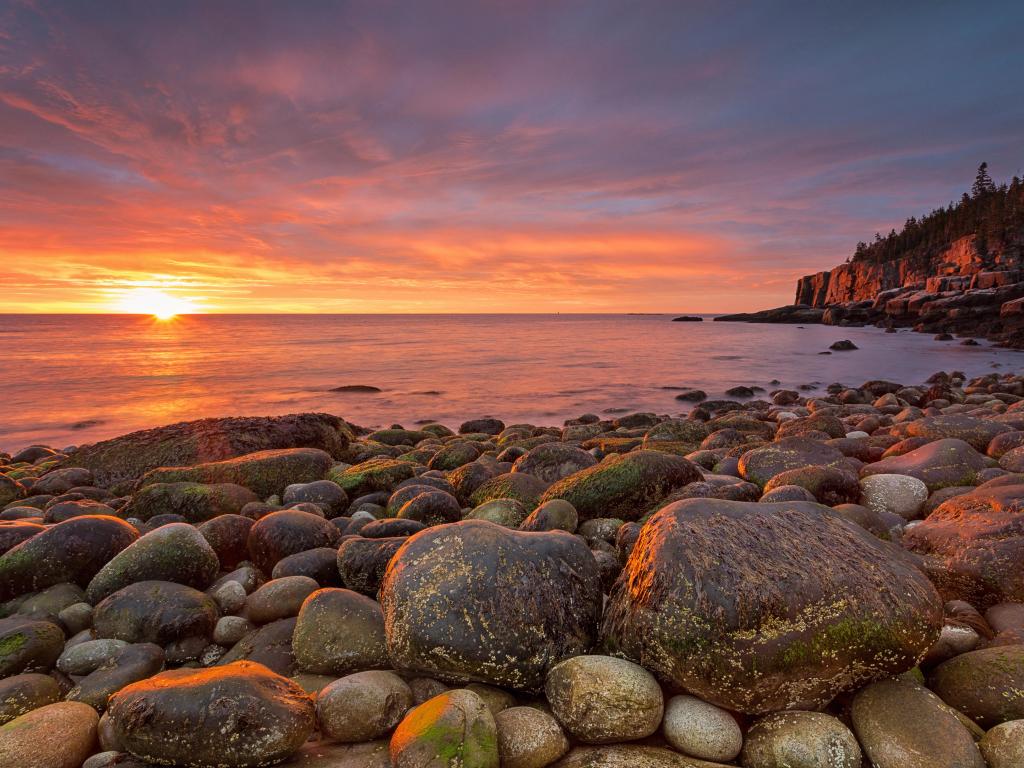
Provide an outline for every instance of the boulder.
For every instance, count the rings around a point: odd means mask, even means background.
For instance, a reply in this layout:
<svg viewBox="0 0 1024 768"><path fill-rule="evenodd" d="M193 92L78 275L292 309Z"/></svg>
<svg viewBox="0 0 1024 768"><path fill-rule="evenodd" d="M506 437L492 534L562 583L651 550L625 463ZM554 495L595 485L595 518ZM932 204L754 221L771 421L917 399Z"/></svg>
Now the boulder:
<svg viewBox="0 0 1024 768"><path fill-rule="evenodd" d="M580 520L603 517L617 517L624 520L637 520L651 510L673 490L702 479L702 475L697 466L683 457L659 451L637 450L628 453L611 455L599 464L577 472L553 484L541 497L541 503L557 499L564 499L574 506Z"/></svg>
<svg viewBox="0 0 1024 768"><path fill-rule="evenodd" d="M664 705L661 689L656 679L644 668L625 659L593 655L579 655L552 666L545 683L545 696L555 717L574 738L585 743L606 744L645 738L656 732L662 720Z"/></svg>
<svg viewBox="0 0 1024 768"><path fill-rule="evenodd" d="M210 636L219 616L217 605L208 595L185 585L163 581L143 581L131 584L113 593L96 606L93 619L93 631L96 637L120 639L130 643L148 642L163 645L179 639Z"/></svg>
<svg viewBox="0 0 1024 768"><path fill-rule="evenodd" d="M248 535L256 521L238 514L225 514L200 524L198 530L216 554L222 569L227 570L235 568L250 557L248 549Z"/></svg>
<svg viewBox="0 0 1024 768"><path fill-rule="evenodd" d="M186 482L206 484L237 484L250 490L262 498L282 494L287 486L297 483L307 483L322 479L333 464L332 456L325 451L314 448L290 448L261 451L219 461L186 466L161 467L147 472L142 481L143 487L157 483L177 483Z"/></svg>
<svg viewBox="0 0 1024 768"><path fill-rule="evenodd" d="M756 722L749 730L743 746L742 763L745 768L862 768L862 751L854 735L840 720L825 713L802 711L789 711L770 714Z"/></svg>
<svg viewBox="0 0 1024 768"><path fill-rule="evenodd" d="M971 718L984 728L988 729L1007 721L1024 719L1024 645L1004 645L979 649L953 657L934 668L928 678L929 687L947 704Z"/></svg>
<svg viewBox="0 0 1024 768"><path fill-rule="evenodd" d="M937 640L942 623L942 603L928 579L894 548L823 506L806 502L764 504L693 498L666 506L647 521L612 592L601 631L606 648L639 662L664 680L721 707L753 714L798 707L813 709L826 705L837 693L912 667Z"/></svg>
<svg viewBox="0 0 1024 768"><path fill-rule="evenodd" d="M912 520L917 518L929 496L929 489L922 480L908 475L892 474L870 474L860 480L861 498L859 503L878 514L895 514L906 520Z"/></svg>
<svg viewBox="0 0 1024 768"><path fill-rule="evenodd" d="M296 674L298 670L293 651L292 640L297 621L293 616L272 622L252 631L245 635L226 653L217 662L217 666L225 666L244 660L261 664L277 674L290 677Z"/></svg>
<svg viewBox="0 0 1024 768"><path fill-rule="evenodd" d="M471 506L477 507L491 500L498 499L514 499L519 501L531 510L537 506L538 500L548 486L547 483L530 474L515 472L500 474L485 481L470 494L469 499Z"/></svg>
<svg viewBox="0 0 1024 768"><path fill-rule="evenodd" d="M61 691L55 679L49 675L38 673L23 673L0 679L0 726L28 712L58 701L61 697Z"/></svg>
<svg viewBox="0 0 1024 768"><path fill-rule="evenodd" d="M256 522L249 531L247 545L253 562L265 574L269 575L278 561L292 554L317 548L338 546L342 534L333 523L312 513L295 510L281 510L267 515Z"/></svg>
<svg viewBox="0 0 1024 768"><path fill-rule="evenodd" d="M543 444L531 449L513 463L512 471L530 474L549 484L556 482L574 473L597 464L596 458L590 453L570 444L557 442Z"/></svg>
<svg viewBox="0 0 1024 768"><path fill-rule="evenodd" d="M285 488L282 501L285 505L289 505L300 502L309 502L314 503L321 507L327 516L332 518L342 514L346 511L349 501L347 494L340 486L329 480L317 480L312 482L289 485Z"/></svg>
<svg viewBox="0 0 1024 768"><path fill-rule="evenodd" d="M496 726L492 713L479 696L465 689L456 689L440 694L411 710L399 724L390 740L390 756L394 768L499 768Z"/></svg>
<svg viewBox="0 0 1024 768"><path fill-rule="evenodd" d="M6 768L80 768L85 760L93 753L97 740L98 713L89 706L75 702L58 702L35 709L0 726L0 764Z"/></svg>
<svg viewBox="0 0 1024 768"><path fill-rule="evenodd" d="M398 724L413 705L413 694L407 683L392 672L383 670L362 671L335 680L320 690L316 697L316 709L318 722L323 736L334 741L353 742L364 742L379 738L390 732Z"/></svg>
<svg viewBox="0 0 1024 768"><path fill-rule="evenodd" d="M984 456L962 440L951 438L937 440L900 455L888 457L864 466L860 471L861 478L881 474L909 475L923 481L931 492L950 486L978 485L980 471L995 465L994 460Z"/></svg>
<svg viewBox="0 0 1024 768"><path fill-rule="evenodd" d="M184 764L198 768L242 768L271 765L284 759L300 748L315 727L314 705L298 685L256 663L241 661L213 669L180 669L167 671L124 688L111 698L109 708L110 723L118 741L131 753L140 759L163 764Z"/></svg>
<svg viewBox="0 0 1024 768"><path fill-rule="evenodd" d="M910 681L893 679L873 683L857 693L851 706L851 721L858 740L873 765L896 768L987 768L971 733L939 698L924 687Z"/></svg>
<svg viewBox="0 0 1024 768"><path fill-rule="evenodd" d="M40 671L45 672L52 669L63 649L65 638L63 630L55 623L16 616L0 619L0 678L28 672Z"/></svg>
<svg viewBox="0 0 1024 768"><path fill-rule="evenodd" d="M347 589L327 588L318 590L307 597L299 612L292 639L292 645L297 663L302 670L309 673L339 676L361 671L386 668L389 664L385 643L384 619L380 605L374 600Z"/></svg>
<svg viewBox="0 0 1024 768"><path fill-rule="evenodd" d="M145 534L113 557L91 580L86 591L86 600L94 605L123 587L141 581L169 581L200 589L208 587L216 577L220 566L217 555L199 531L188 523L172 523Z"/></svg>
<svg viewBox="0 0 1024 768"><path fill-rule="evenodd" d="M502 768L544 768L565 754L569 748L569 742L564 732L554 717L538 708L527 706L513 706L494 714L497 731L499 757Z"/></svg>
<svg viewBox="0 0 1024 768"><path fill-rule="evenodd" d="M164 667L165 655L161 647L152 643L137 643L126 645L111 658L85 676L79 679L76 685L67 694L67 700L83 702L101 712L105 710L110 696L129 684L145 679L157 673Z"/></svg>
<svg viewBox="0 0 1024 768"><path fill-rule="evenodd" d="M259 497L252 491L240 485L229 483L204 484L196 482L174 482L170 483L154 483L139 489L124 507L122 516L136 518L145 522L158 515L170 513L180 515L191 523L201 523L226 514L238 514L247 503L259 501Z"/></svg>
<svg viewBox="0 0 1024 768"><path fill-rule="evenodd" d="M773 478L782 473L791 470L801 470L810 466L847 466L846 458L842 452L813 438L796 436L790 437L746 451L739 458L739 474L743 479L763 487Z"/></svg>
<svg viewBox="0 0 1024 768"><path fill-rule="evenodd" d="M987 485L946 500L923 521L907 530L902 541L905 547L923 556L925 568L945 599L963 599L982 609L999 602L1024 602L1024 570L1020 567L1024 557L1024 483L1005 485Z"/></svg>
<svg viewBox="0 0 1024 768"><path fill-rule="evenodd" d="M465 521L427 529L408 539L391 559L380 591L389 653L396 668L454 682L478 681L515 689L540 690L548 669L563 659L586 652L594 642L602 598L599 570L593 556L581 539L561 531L534 533L515 531L486 521Z"/></svg>
<svg viewBox="0 0 1024 768"><path fill-rule="evenodd" d="M1024 720L1017 720L1007 722L990 729L980 741L979 746L989 768L1017 768L1024 765Z"/></svg>
<svg viewBox="0 0 1024 768"><path fill-rule="evenodd" d="M370 597L376 597L384 577L388 564L393 556L409 537L370 538L348 538L342 543L337 552L337 567L345 587Z"/></svg>
<svg viewBox="0 0 1024 768"><path fill-rule="evenodd" d="M992 439L1000 434L1014 431L1013 427L994 421L959 413L934 416L903 422L895 427L893 434L899 437L920 437L935 440L954 438L967 443L980 452L985 452Z"/></svg>
<svg viewBox="0 0 1024 768"><path fill-rule="evenodd" d="M181 467L228 459L263 450L303 447L321 449L335 457L342 455L353 437L348 425L338 417L320 413L307 413L273 417L248 417L214 418L175 424L137 432L82 447L60 462L59 467L85 467L92 470L97 485L108 487L121 481L140 478L149 471L161 467Z"/></svg>
<svg viewBox="0 0 1024 768"><path fill-rule="evenodd" d="M811 499L827 506L857 502L861 495L861 488L856 474L847 470L828 466L808 466L782 472L769 480L764 486L764 493L770 493L778 488L797 486L811 493Z"/></svg>
<svg viewBox="0 0 1024 768"><path fill-rule="evenodd" d="M738 723L729 712L690 695L678 695L671 698L666 704L662 729L666 741L676 749L685 754L705 760L722 761L732 761L739 754L744 742L743 735Z"/></svg>
<svg viewBox="0 0 1024 768"><path fill-rule="evenodd" d="M50 527L9 550L0 557L0 601L69 581L84 588L109 560L139 537L138 530L120 519L104 516L86 516L72 519Z"/></svg>
<svg viewBox="0 0 1024 768"><path fill-rule="evenodd" d="M319 588L318 582L307 576L297 575L272 579L262 585L248 597L245 606L245 617L257 624L264 624L284 618L296 616L306 598Z"/></svg>
<svg viewBox="0 0 1024 768"><path fill-rule="evenodd" d="M414 476L417 464L411 462L384 457L375 457L346 468L330 470L326 479L333 481L342 488L351 500L370 493L380 491L392 491L400 482Z"/></svg>

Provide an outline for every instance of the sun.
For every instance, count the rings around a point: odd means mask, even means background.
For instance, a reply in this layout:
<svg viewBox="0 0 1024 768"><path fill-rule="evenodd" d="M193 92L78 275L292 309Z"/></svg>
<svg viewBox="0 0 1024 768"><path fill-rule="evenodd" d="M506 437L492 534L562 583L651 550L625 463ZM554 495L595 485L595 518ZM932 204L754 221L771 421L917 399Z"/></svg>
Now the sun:
<svg viewBox="0 0 1024 768"><path fill-rule="evenodd" d="M165 291L155 288L135 288L124 292L117 303L117 307L120 312L135 314L146 314L151 315L158 320L167 321L172 319L178 315L197 312L197 308L191 300L169 294Z"/></svg>

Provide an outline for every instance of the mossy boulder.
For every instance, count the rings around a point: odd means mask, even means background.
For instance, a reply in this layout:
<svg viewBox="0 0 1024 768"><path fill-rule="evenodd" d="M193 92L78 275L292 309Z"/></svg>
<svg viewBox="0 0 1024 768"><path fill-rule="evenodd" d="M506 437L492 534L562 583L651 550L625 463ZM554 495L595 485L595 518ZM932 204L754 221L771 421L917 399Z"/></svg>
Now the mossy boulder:
<svg viewBox="0 0 1024 768"><path fill-rule="evenodd" d="M84 588L107 562L139 537L138 531L131 525L117 518L105 516L85 516L71 519L48 528L9 550L0 557L0 601L66 582L74 583Z"/></svg>
<svg viewBox="0 0 1024 768"><path fill-rule="evenodd" d="M398 725L390 741L390 756L394 768L499 768L496 724L490 709L476 693L465 689L456 689L440 694L411 710Z"/></svg>
<svg viewBox="0 0 1024 768"><path fill-rule="evenodd" d="M537 533L519 532L485 521L469 520L428 529L409 538L390 561L380 592L389 653L396 668L453 682L482 682L516 689L539 690L550 667L567 657L585 653L594 643L602 599L600 576L595 559L581 539L561 531Z"/></svg>
<svg viewBox="0 0 1024 768"><path fill-rule="evenodd" d="M256 663L241 661L213 669L181 669L167 671L124 688L111 698L108 714L116 739L136 758L162 764L183 764L199 768L244 768L271 765L285 759L301 747L315 727L314 703L297 684Z"/></svg>
<svg viewBox="0 0 1024 768"><path fill-rule="evenodd" d="M417 464L387 457L375 457L343 469L331 469L325 478L336 483L353 499L363 495L379 491L390 491L402 481L415 476Z"/></svg>
<svg viewBox="0 0 1024 768"><path fill-rule="evenodd" d="M246 504L260 499L253 491L240 485L229 483L206 484L195 482L176 482L172 483L156 483L140 488L122 510L122 517L133 517L145 522L159 514L179 514L191 523L200 523L224 514L238 514Z"/></svg>
<svg viewBox="0 0 1024 768"><path fill-rule="evenodd" d="M574 506L581 521L594 518L615 517L625 520L636 520L642 517L671 492L703 477L696 465L678 455L650 450L638 450L623 454L611 455L599 464L580 471L561 480L550 487L539 500L543 503L555 499L564 499Z"/></svg>
<svg viewBox="0 0 1024 768"><path fill-rule="evenodd" d="M386 445L393 446L414 446L421 441L427 439L435 437L427 432L397 428L392 428L375 431L367 435L366 439Z"/></svg>
<svg viewBox="0 0 1024 768"><path fill-rule="evenodd" d="M292 554L316 548L337 546L341 538L340 530L331 522L314 514L297 510L283 510L264 516L253 525L248 534L248 549L252 560L263 573L269 576L277 562Z"/></svg>
<svg viewBox="0 0 1024 768"><path fill-rule="evenodd" d="M28 712L58 701L61 697L61 691L55 679L50 675L39 673L23 673L0 679L0 726Z"/></svg>
<svg viewBox="0 0 1024 768"><path fill-rule="evenodd" d="M414 496L402 505L397 514L398 519L417 521L429 526L459 521L462 516L462 510L458 501L453 495L441 490L430 488Z"/></svg>
<svg viewBox="0 0 1024 768"><path fill-rule="evenodd" d="M15 479L10 477L6 474L0 473L0 508L2 508L26 495L24 487Z"/></svg>
<svg viewBox="0 0 1024 768"><path fill-rule="evenodd" d="M976 417L965 414L944 414L939 416L932 416L900 423L893 427L892 432L898 437L920 437L935 440L954 438L964 441L980 452L985 452L990 442L998 435L1014 431L1014 427L995 421Z"/></svg>
<svg viewBox="0 0 1024 768"><path fill-rule="evenodd" d="M298 483L306 483L322 479L333 464L332 456L324 451L313 448L293 448L262 451L224 460L184 467L163 467L152 470L143 477L142 484L189 482L207 484L231 483L243 486L264 498L274 495L281 495L287 486Z"/></svg>
<svg viewBox="0 0 1024 768"><path fill-rule="evenodd" d="M95 608L93 619L93 632L96 637L120 639L130 643L154 643L162 645L185 638L210 637L219 615L219 611L213 599L204 593L184 585L163 581L144 581L128 585L101 601Z"/></svg>
<svg viewBox="0 0 1024 768"><path fill-rule="evenodd" d="M336 677L365 670L384 669L390 665L385 646L384 620L381 607L375 600L347 589L328 588L315 591L306 598L299 612L292 640L293 651L299 668L308 673L332 675Z"/></svg>
<svg viewBox="0 0 1024 768"><path fill-rule="evenodd" d="M148 472L159 467L181 467L222 460L266 450L302 447L322 449L334 457L340 457L353 437L349 426L339 417L321 413L306 413L272 417L247 417L213 418L179 423L133 433L79 448L76 452L61 461L60 466L86 467L92 471L97 485L107 487L122 481L140 478Z"/></svg>
<svg viewBox="0 0 1024 768"><path fill-rule="evenodd" d="M774 477L789 470L800 469L810 466L847 466L846 457L838 450L812 438L795 436L784 438L776 442L757 447L742 453L739 458L739 474L743 479L763 487Z"/></svg>
<svg viewBox="0 0 1024 768"><path fill-rule="evenodd" d="M427 465L431 470L449 471L474 461L481 455L481 449L478 443L462 440L456 440L448 443L432 456Z"/></svg>
<svg viewBox="0 0 1024 768"><path fill-rule="evenodd" d="M86 591L86 600L94 605L126 585L141 581L165 581L174 582L204 590L216 577L220 566L217 554L198 530L188 523L172 523L147 533L120 552L105 565L90 582Z"/></svg>
<svg viewBox="0 0 1024 768"><path fill-rule="evenodd" d="M902 540L905 547L924 557L924 567L944 598L965 600L980 608L1003 602L1024 602L1024 502L1024 482L1015 484L984 486L951 498L942 503L925 519L905 532Z"/></svg>
<svg viewBox="0 0 1024 768"><path fill-rule="evenodd" d="M788 486L796 486L807 490L816 502L829 506L848 503L855 503L860 499L861 489L858 476L853 472L836 467L820 466L808 466L785 471L775 476L764 485L764 492L768 493L777 488Z"/></svg>
<svg viewBox="0 0 1024 768"><path fill-rule="evenodd" d="M349 502L348 496L342 488L330 480L318 480L313 482L293 484L285 488L282 501L286 506L300 502L307 502L316 504L321 507L327 517L332 518L343 514L347 509Z"/></svg>
<svg viewBox="0 0 1024 768"><path fill-rule="evenodd" d="M900 474L918 478L923 481L931 492L947 487L976 485L980 483L979 472L996 465L996 461L981 454L965 441L954 438L936 440L902 454L888 457L864 466L860 471L861 477L879 474Z"/></svg>
<svg viewBox="0 0 1024 768"><path fill-rule="evenodd" d="M515 499L492 499L473 509L465 519L484 520L512 528L519 528L528 517L529 512L523 503Z"/></svg>
<svg viewBox="0 0 1024 768"><path fill-rule="evenodd" d="M671 504L653 515L644 527L612 592L601 629L605 648L639 662L665 681L719 706L753 715L788 708L816 709L826 704L838 693L912 667L938 637L942 622L942 601L928 580L899 551L823 506L807 502L764 504L695 498Z"/></svg>
<svg viewBox="0 0 1024 768"><path fill-rule="evenodd" d="M928 685L945 703L969 717L985 729L1013 720L1024 720L1024 645L1006 645L985 648L958 655L940 664L929 674Z"/></svg>
<svg viewBox="0 0 1024 768"><path fill-rule="evenodd" d="M45 530L43 524L19 520L0 520L0 556L24 541Z"/></svg>
<svg viewBox="0 0 1024 768"><path fill-rule="evenodd" d="M472 494L484 483L501 473L494 464L475 461L448 472L446 476L456 496L463 505L469 505Z"/></svg>
<svg viewBox="0 0 1024 768"><path fill-rule="evenodd" d="M0 678L27 672L46 671L52 669L63 649L65 638L63 630L56 623L19 617L0 619Z"/></svg>
<svg viewBox="0 0 1024 768"><path fill-rule="evenodd" d="M532 448L515 460L512 471L530 474L548 484L556 482L574 473L595 465L598 461L592 454L573 445L561 442L549 442Z"/></svg>
<svg viewBox="0 0 1024 768"><path fill-rule="evenodd" d="M538 500L548 486L547 483L532 475L519 472L511 472L497 475L487 480L477 487L469 496L470 506L477 507L486 502L494 499L507 498L518 500L531 510L537 506Z"/></svg>

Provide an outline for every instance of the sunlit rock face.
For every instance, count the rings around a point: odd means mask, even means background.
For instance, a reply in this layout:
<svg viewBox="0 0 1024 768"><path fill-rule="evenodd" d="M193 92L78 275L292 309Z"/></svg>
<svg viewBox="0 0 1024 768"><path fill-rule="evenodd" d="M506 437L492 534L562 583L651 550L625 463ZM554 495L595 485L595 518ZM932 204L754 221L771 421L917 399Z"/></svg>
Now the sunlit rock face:
<svg viewBox="0 0 1024 768"><path fill-rule="evenodd" d="M823 506L808 502L765 504L693 498L660 509L647 523L612 593L602 627L602 638L607 650L632 658L667 682L726 708L750 714L790 708L819 709L838 693L912 667L937 638L942 624L942 604L930 581L897 551Z"/></svg>
<svg viewBox="0 0 1024 768"><path fill-rule="evenodd" d="M431 528L412 536L390 561L379 596L384 612L388 651L396 668L455 682L478 681L516 689L541 690L547 670L562 659L588 652L596 638L602 597L598 564L581 539L565 532L518 532L487 521L470 520Z"/></svg>
<svg viewBox="0 0 1024 768"><path fill-rule="evenodd" d="M314 703L298 685L257 663L240 661L218 668L171 670L123 688L111 698L108 711L111 725L118 741L135 757L162 764L181 764L198 767L241 768L271 765L293 753L305 742L315 725Z"/></svg>

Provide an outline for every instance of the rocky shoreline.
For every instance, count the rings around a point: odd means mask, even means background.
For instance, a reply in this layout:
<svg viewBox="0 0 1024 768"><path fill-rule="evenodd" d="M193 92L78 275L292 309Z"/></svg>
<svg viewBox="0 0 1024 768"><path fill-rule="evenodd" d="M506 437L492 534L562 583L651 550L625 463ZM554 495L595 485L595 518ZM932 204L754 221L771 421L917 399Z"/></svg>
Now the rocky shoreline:
<svg viewBox="0 0 1024 768"><path fill-rule="evenodd" d="M686 418L635 412L610 420L589 413L560 426L508 425L494 418L370 431L328 414L210 419L156 428L77 448L31 447L0 458L0 762L6 768L121 768L285 765L306 768L711 768L728 765L750 768L1007 768L1024 765L1024 375L990 374L969 381L953 371L913 385L877 380L854 387L832 384L821 398L791 389L708 402L695 393Z"/></svg>

